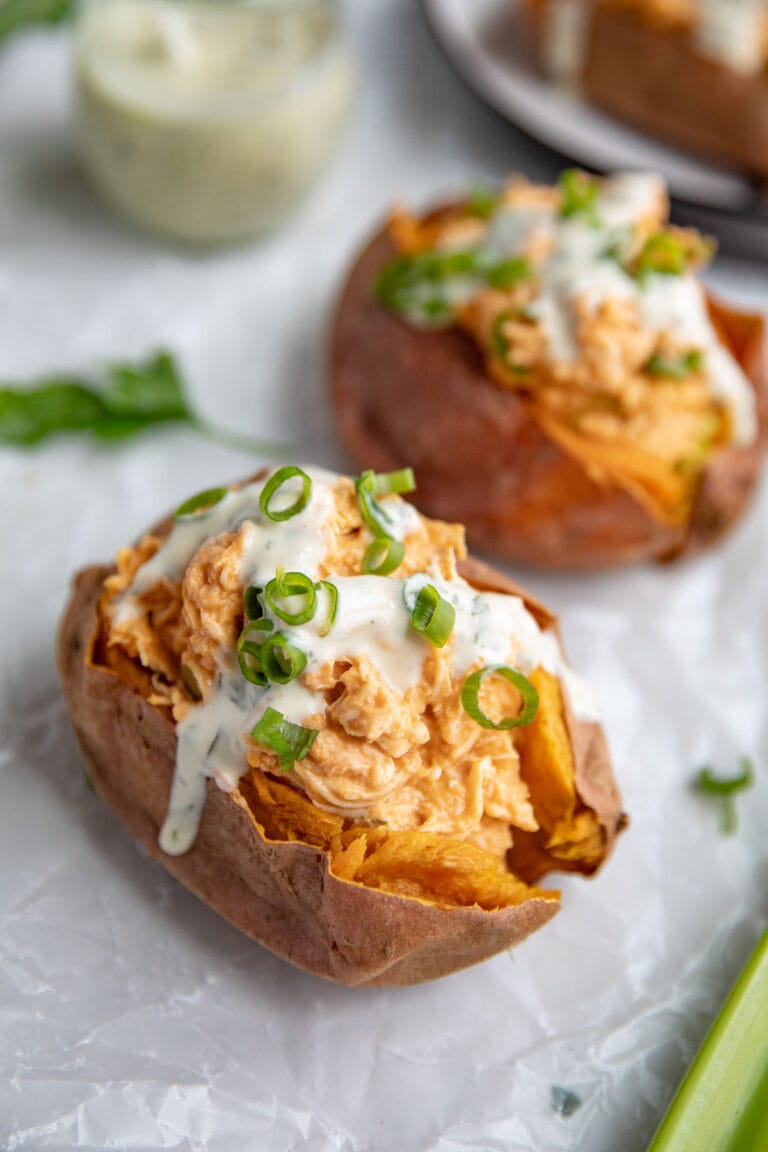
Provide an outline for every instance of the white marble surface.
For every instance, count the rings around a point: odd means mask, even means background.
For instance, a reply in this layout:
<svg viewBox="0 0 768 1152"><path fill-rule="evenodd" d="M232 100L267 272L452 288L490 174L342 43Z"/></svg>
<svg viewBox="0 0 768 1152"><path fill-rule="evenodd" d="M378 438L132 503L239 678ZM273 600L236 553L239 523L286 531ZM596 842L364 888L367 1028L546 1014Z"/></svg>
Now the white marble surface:
<svg viewBox="0 0 768 1152"><path fill-rule="evenodd" d="M642 1151L692 1054L767 918L768 731L768 491L723 550L674 571L650 568L593 578L526 577L562 614L569 652L601 694L618 773L633 824L606 870L593 882L566 880L564 909L553 925L516 952L430 986L394 991L348 991L305 976L241 937L145 859L84 783L55 678L55 626L75 567L102 558L189 492L253 469L254 460L177 430L108 450L68 440L31 452L0 451L0 859L0 1145L5 1149L161 1149L358 1152ZM418 202L515 167L550 178L557 162L523 140L467 93L438 56L413 0L347 0L347 18L362 62L362 80L353 123L332 172L289 228L263 245L201 257L165 247L110 218L80 180L73 155L66 33L29 34L0 52L0 379L22 378L50 368L86 369L103 358L138 356L163 343L181 356L198 407L226 425L296 443L296 456L342 466L323 394L324 331L344 263L389 202L398 195ZM742 752L755 757L759 783L741 807L739 835L722 839L713 810L689 792L689 776L705 760L729 772ZM768 308L766 269L722 261L710 275L713 287L742 304ZM553 1113L549 1093L555 1083L578 1092L583 1106L567 1120Z"/></svg>

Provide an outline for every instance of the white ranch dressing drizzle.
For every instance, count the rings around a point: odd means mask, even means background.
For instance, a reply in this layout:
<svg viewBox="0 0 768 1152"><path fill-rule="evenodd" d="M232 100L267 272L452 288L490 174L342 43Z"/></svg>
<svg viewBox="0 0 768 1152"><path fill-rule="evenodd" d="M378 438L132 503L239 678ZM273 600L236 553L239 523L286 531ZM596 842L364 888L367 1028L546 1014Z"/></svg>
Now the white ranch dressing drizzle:
<svg viewBox="0 0 768 1152"><path fill-rule="evenodd" d="M325 637L318 634L329 613L330 598L323 588L318 593L318 607L312 621L294 627L278 619L267 606L266 615L307 657L307 673L339 660L367 656L390 686L402 694L419 683L429 643L411 627L411 612L420 588L431 582L456 607L456 623L451 640L454 674L461 677L472 664L515 663L525 674L540 666L561 678L575 715L592 721L597 715L593 698L565 662L556 636L541 629L518 596L478 592L459 576L449 581L437 575L421 573L406 579L366 575L329 578L339 591L335 624ZM205 801L207 778L212 778L224 791L232 791L248 768L245 755L248 736L267 708L274 708L292 723L301 724L324 709L323 697L307 688L300 677L286 685L254 686L243 677L233 650L219 651L219 670L202 703L192 706L177 727L178 751L167 815L158 841L164 852L180 856L194 844ZM139 610L135 598L161 578L179 579L200 546L208 539L246 523L246 540L240 571L243 589L250 583L265 584L279 566L302 571L316 581L326 551L325 526L333 511L334 475L311 468L312 498L306 509L282 523L264 520L258 501L265 479L230 493L207 513L176 523L161 548L139 571L117 607L116 615ZM399 498L388 498L385 505L397 530L405 535L419 523L418 513Z"/></svg>
<svg viewBox="0 0 768 1152"><path fill-rule="evenodd" d="M761 30L766 11L766 0L695 0L696 17L692 33L694 44L701 54L722 62L735 71L747 75L759 74L765 63L765 52ZM546 70L557 81L566 85L576 85L580 79L588 47L592 6L585 0L552 0L547 9L543 48Z"/></svg>
<svg viewBox="0 0 768 1152"><path fill-rule="evenodd" d="M697 18L694 29L694 42L701 53L726 64L735 71L747 75L753 75L761 71L765 63L764 43L761 35L762 25L768 7L764 0L696 0Z"/></svg>
<svg viewBox="0 0 768 1152"><path fill-rule="evenodd" d="M543 49L545 66L555 80L568 85L575 84L579 79L586 54L591 16L590 6L583 0L552 0L547 10Z"/></svg>
<svg viewBox="0 0 768 1152"><path fill-rule="evenodd" d="M520 254L534 233L545 233L552 243L552 252L536 270L538 293L527 309L541 321L553 362L574 362L579 352L575 329L575 303L582 298L594 310L606 299L630 300L636 304L642 325L652 333L671 332L679 339L705 351L708 384L714 397L726 404L732 414L734 443L751 444L758 431L753 389L737 362L720 342L708 316L702 288L693 275L650 274L643 282L629 275L609 253L610 245L638 220L653 214L665 193L663 182L653 174L621 173L602 181L597 206L599 223L593 224L577 216L562 219L555 208L517 208L503 204L492 217L480 250L496 259ZM476 283L446 284L446 294L452 301L468 299L477 289Z"/></svg>

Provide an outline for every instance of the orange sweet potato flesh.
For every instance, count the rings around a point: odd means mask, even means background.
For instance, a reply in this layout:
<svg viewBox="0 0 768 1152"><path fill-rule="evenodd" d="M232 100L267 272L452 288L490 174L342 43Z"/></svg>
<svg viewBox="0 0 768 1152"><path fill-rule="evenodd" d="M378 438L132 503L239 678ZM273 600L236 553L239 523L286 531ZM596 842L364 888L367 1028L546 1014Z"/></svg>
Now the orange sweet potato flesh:
<svg viewBox="0 0 768 1152"><path fill-rule="evenodd" d="M560 735L567 730L570 746L566 751L573 777L567 803L551 806L540 838L523 854L520 872L487 867L484 875L476 870L479 849L435 835L344 827L341 818L319 810L288 783L252 771L231 794L210 783L198 837L189 853L175 858L161 852L157 839L166 812L176 753L176 732L168 711L148 703L150 687L137 664L106 664L98 604L109 569L93 567L78 574L59 635L60 676L88 774L94 786L148 853L200 898L252 938L308 972L348 985L373 986L412 984L442 976L512 947L551 919L559 907L559 893L527 887L541 872L575 865L556 852L547 859L549 828L557 824L583 872L592 871L606 856L624 822L602 731L597 724L574 721L555 680L547 687L557 695ZM505 577L475 560L464 562L464 575L479 588L520 593ZM528 606L544 627L556 627L552 616L529 598ZM582 859L584 818L595 838ZM548 769L537 766L535 787L539 789Z"/></svg>
<svg viewBox="0 0 768 1152"><path fill-rule="evenodd" d="M666 560L693 553L716 542L742 514L759 479L766 423L766 390L763 317L737 312L710 298L710 311L720 337L738 359L755 389L761 431L758 440L746 447L732 445L713 453L702 476L689 520L680 526L660 523L628 491L594 482L582 464L548 436L523 395L495 384L486 372L481 351L470 337L456 328L427 331L412 327L377 303L372 290L380 270L397 252L385 226L361 253L350 272L339 301L330 346L330 382L338 432L353 461L384 471L410 463L419 481L413 500L428 515L465 523L470 545L534 567L575 570L599 569L651 559Z"/></svg>
<svg viewBox="0 0 768 1152"><path fill-rule="evenodd" d="M608 0L595 3L580 80L581 89L590 100L646 131L708 157L733 163L758 175L768 176L768 73L743 74L696 51L689 31L684 28L663 28L639 13ZM527 8L539 51L551 0L528 0Z"/></svg>

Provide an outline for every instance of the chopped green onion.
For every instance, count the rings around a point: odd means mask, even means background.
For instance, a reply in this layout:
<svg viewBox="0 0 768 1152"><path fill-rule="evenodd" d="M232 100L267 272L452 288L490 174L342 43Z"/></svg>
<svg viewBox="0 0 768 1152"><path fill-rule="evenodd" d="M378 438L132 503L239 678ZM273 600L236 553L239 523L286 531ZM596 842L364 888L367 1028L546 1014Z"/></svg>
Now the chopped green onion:
<svg viewBox="0 0 768 1152"><path fill-rule="evenodd" d="M264 608L262 600L264 589L255 585L250 585L244 590L243 603L245 618L250 621L261 619L264 615Z"/></svg>
<svg viewBox="0 0 768 1152"><path fill-rule="evenodd" d="M509 363L507 359L511 346L503 331L504 325L509 321L516 320L531 321L536 319L527 309L515 309L502 311L495 319L491 331L491 349L494 355L505 361L505 367L514 373L519 375L528 374L531 370L530 366L519 364Z"/></svg>
<svg viewBox="0 0 768 1152"><path fill-rule="evenodd" d="M311 578L300 572L288 572L278 571L277 575L268 582L264 590L265 599L269 607L276 616L285 622L294 625L300 625L312 619L316 610L316 596L315 585ZM298 610L291 612L284 602L295 597L302 597L302 603Z"/></svg>
<svg viewBox="0 0 768 1152"><path fill-rule="evenodd" d="M695 349L676 357L667 357L657 354L652 355L645 366L645 371L651 375L666 377L672 379L683 379L693 373L701 372L705 363L704 351Z"/></svg>
<svg viewBox="0 0 768 1152"><path fill-rule="evenodd" d="M491 350L498 357L502 359L506 358L510 349L510 343L503 332L504 325L515 318L515 313L509 310L505 310L498 314L494 321L491 332Z"/></svg>
<svg viewBox="0 0 768 1152"><path fill-rule="evenodd" d="M751 760L744 756L741 760L741 771L738 776L728 779L716 777L710 767L703 767L693 781L694 788L699 792L717 797L722 803L722 832L727 835L733 834L737 828L737 814L734 796L739 792L751 787L754 782L754 768Z"/></svg>
<svg viewBox="0 0 768 1152"><path fill-rule="evenodd" d="M393 523L386 511L376 500L375 481L376 474L371 470L365 470L355 481L355 488L362 519L376 536L390 536Z"/></svg>
<svg viewBox="0 0 768 1152"><path fill-rule="evenodd" d="M428 584L419 591L411 615L411 624L414 629L425 636L434 647L443 647L452 633L456 617L455 607L440 595L434 585Z"/></svg>
<svg viewBox="0 0 768 1152"><path fill-rule="evenodd" d="M383 576L392 573L401 563L405 554L405 547L402 542L387 536L377 536L365 551L362 563L362 569L363 573Z"/></svg>
<svg viewBox="0 0 768 1152"><path fill-rule="evenodd" d="M265 485L260 495L259 501L262 512L270 521L279 522L288 520L302 511L310 502L312 491L312 481L305 471L295 466L285 466L278 469ZM282 487L294 478L299 478L301 485L301 491L295 502L288 507L280 510L273 510L272 505L273 499Z"/></svg>
<svg viewBox="0 0 768 1152"><path fill-rule="evenodd" d="M481 250L470 249L458 251L426 251L411 256L399 255L386 265L380 274L375 286L376 297L385 307L400 313L416 312L434 320L449 320L452 310L451 302L441 293L428 292L430 288L454 278L469 278L499 289L504 289L531 275L531 267L527 258L521 256L492 261Z"/></svg>
<svg viewBox="0 0 768 1152"><path fill-rule="evenodd" d="M568 169L561 174L560 183L562 194L560 210L560 216L567 218L582 215L592 225L599 224L597 205L600 189L599 182L588 174L577 169Z"/></svg>
<svg viewBox="0 0 768 1152"><path fill-rule="evenodd" d="M294 762L302 760L307 756L318 734L316 730L308 729L290 722L277 710L268 707L259 721L251 731L251 738L277 753L281 771L288 772L292 769Z"/></svg>
<svg viewBox="0 0 768 1152"><path fill-rule="evenodd" d="M371 470L364 471L359 479L370 487L376 497L392 494L403 494L416 490L416 484L412 468L405 468L387 473L376 473Z"/></svg>
<svg viewBox="0 0 768 1152"><path fill-rule="evenodd" d="M273 627L272 621L263 619L258 620L249 620L245 625L241 633L236 646L236 653L241 673L248 682L263 687L267 685L268 680L263 667L262 654L268 639L262 634L271 632Z"/></svg>
<svg viewBox="0 0 768 1152"><path fill-rule="evenodd" d="M505 259L489 266L486 271L485 278L489 286L498 289L505 289L520 281L530 277L530 265L528 259L522 256Z"/></svg>
<svg viewBox="0 0 768 1152"><path fill-rule="evenodd" d="M196 514L202 511L206 511L215 506L227 495L228 489L224 487L215 487L198 493L185 501L175 510L174 519L179 520L185 520L191 518Z"/></svg>
<svg viewBox="0 0 768 1152"><path fill-rule="evenodd" d="M470 215L483 219L489 219L498 207L500 200L500 195L491 188L484 186L477 186L470 193L467 203L467 210Z"/></svg>
<svg viewBox="0 0 768 1152"><path fill-rule="evenodd" d="M278 632L269 638L264 644L259 653L263 675L272 683L283 685L288 684L298 677L305 669L307 662L306 653L290 642L289 636L284 632Z"/></svg>
<svg viewBox="0 0 768 1152"><path fill-rule="evenodd" d="M688 260L685 246L678 237L666 232L657 232L647 238L636 260L635 272L638 277L645 278L651 273L667 275L682 275L686 270Z"/></svg>
<svg viewBox="0 0 768 1152"><path fill-rule="evenodd" d="M316 589L324 589L329 597L329 608L327 617L323 624L318 627L318 636L325 637L332 629L336 619L338 604L338 589L336 585L329 581L323 580L314 585Z"/></svg>
<svg viewBox="0 0 768 1152"><path fill-rule="evenodd" d="M446 320L450 318L451 312L451 306L448 300L443 297L434 297L429 299L422 304L422 309L425 315L432 320Z"/></svg>
<svg viewBox="0 0 768 1152"><path fill-rule="evenodd" d="M381 495L406 493L416 489L415 481L412 469L407 468L387 473L376 473L372 470L366 470L355 480L355 487L362 518L376 536L390 536L393 523L385 508L381 506L376 498Z"/></svg>
<svg viewBox="0 0 768 1152"><path fill-rule="evenodd" d="M470 674L465 681L461 693L461 702L466 712L483 728L504 731L531 723L536 715L539 698L535 688L526 677L516 670L506 665L488 665ZM499 675L518 688L523 697L523 708L517 717L507 717L498 722L494 721L483 712L479 702L479 696L481 685L486 676L495 674Z"/></svg>

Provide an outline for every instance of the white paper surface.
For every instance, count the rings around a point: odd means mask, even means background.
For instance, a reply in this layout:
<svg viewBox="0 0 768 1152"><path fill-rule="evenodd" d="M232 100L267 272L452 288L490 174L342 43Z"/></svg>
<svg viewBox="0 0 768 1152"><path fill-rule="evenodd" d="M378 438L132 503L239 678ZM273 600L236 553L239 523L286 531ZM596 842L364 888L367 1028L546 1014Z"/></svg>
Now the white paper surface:
<svg viewBox="0 0 768 1152"><path fill-rule="evenodd" d="M179 1149L346 1152L643 1151L681 1075L768 917L768 724L768 490L730 542L716 554L674 570L642 568L603 577L524 577L530 588L560 612L572 661L598 689L631 827L596 881L564 880L564 908L553 924L515 952L429 986L385 991L345 990L302 974L239 935L145 858L84 782L55 677L54 635L72 571L87 562L108 559L162 510L202 487L249 472L257 462L184 433L164 431L109 451L69 440L29 453L0 451L0 1143L2 1149ZM0 53L0 379L143 354L162 343L181 355L199 408L222 423L258 434L298 440L297 457L342 467L323 395L323 331L344 262L393 197L421 200L518 166L548 178L555 169L468 96L439 59L410 0L359 0L347 10L363 63L363 83L353 125L332 173L284 233L259 247L202 257L180 253L133 233L102 210L80 180L72 158L65 36L34 34ZM758 784L739 804L739 835L721 837L717 811L689 791L690 776L705 761L728 774L745 752L757 763ZM727 264L711 275L713 286L743 304L768 306L765 269ZM552 1085L575 1091L583 1105L566 1120L551 1108Z"/></svg>

